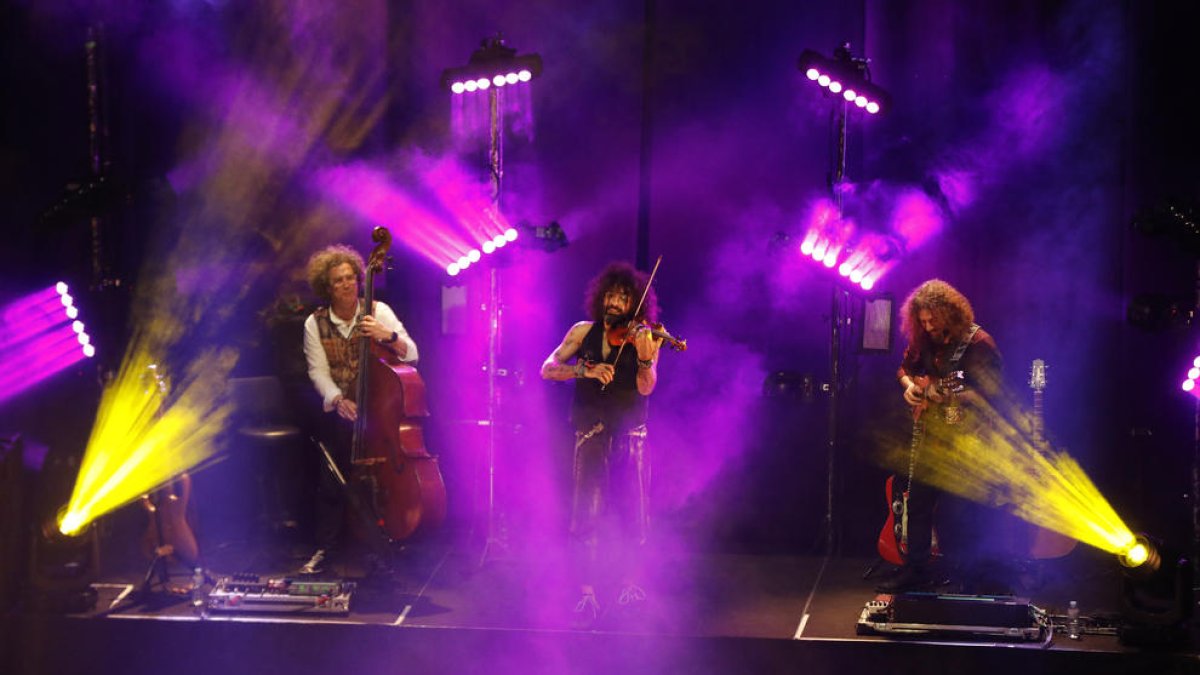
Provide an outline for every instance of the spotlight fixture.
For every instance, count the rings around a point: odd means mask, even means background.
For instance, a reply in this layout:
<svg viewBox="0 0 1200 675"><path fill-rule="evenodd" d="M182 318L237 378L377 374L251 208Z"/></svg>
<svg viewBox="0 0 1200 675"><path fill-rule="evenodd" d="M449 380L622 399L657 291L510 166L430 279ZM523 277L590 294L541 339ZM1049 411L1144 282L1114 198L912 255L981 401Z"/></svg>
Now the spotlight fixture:
<svg viewBox="0 0 1200 675"><path fill-rule="evenodd" d="M448 263L445 268L449 276L457 276L474 264L481 262L485 255L493 255L509 243L517 240L519 236L517 228L509 227L504 232L500 233L489 239L485 239L480 242L478 248L473 248L454 260Z"/></svg>
<svg viewBox="0 0 1200 675"><path fill-rule="evenodd" d="M805 49L798 59L798 69L811 81L828 91L830 95L837 96L846 102L873 115L886 111L890 103L890 95L870 81L869 60L865 58L852 56L848 43L844 43L834 50L833 58L827 58L813 50Z"/></svg>
<svg viewBox="0 0 1200 675"><path fill-rule="evenodd" d="M466 66L448 69L443 72L441 78L442 85L456 95L478 91L485 91L492 87L502 87L530 81L542 73L542 60L538 54L517 55L516 50L505 45L502 36L483 40L481 47L472 54Z"/></svg>
<svg viewBox="0 0 1200 675"><path fill-rule="evenodd" d="M1121 606L1123 622L1118 631L1119 640L1126 645L1162 645L1175 644L1186 640L1193 602L1193 571L1191 561L1186 557L1174 556L1164 551L1162 544L1143 534L1137 534L1131 543L1118 553L1118 560L1123 568L1121 584Z"/></svg>

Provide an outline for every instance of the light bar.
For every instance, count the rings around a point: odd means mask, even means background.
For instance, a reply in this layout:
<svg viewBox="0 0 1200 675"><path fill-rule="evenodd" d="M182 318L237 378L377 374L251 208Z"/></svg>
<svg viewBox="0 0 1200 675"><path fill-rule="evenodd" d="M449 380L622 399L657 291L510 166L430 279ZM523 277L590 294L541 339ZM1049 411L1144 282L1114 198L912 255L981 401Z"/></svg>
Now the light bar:
<svg viewBox="0 0 1200 675"><path fill-rule="evenodd" d="M447 69L441 75L441 84L455 95L487 90L492 87L500 88L530 81L542 73L542 60L538 54L517 55L516 50L505 45L502 39L498 37L483 42L482 46L472 54L467 65L463 67Z"/></svg>
<svg viewBox="0 0 1200 675"><path fill-rule="evenodd" d="M840 95L847 104L851 103L873 115L885 111L890 105L890 95L867 79L865 63L860 60L853 59L845 49L839 49L837 53L843 58L829 59L812 50L804 50L798 60L798 69L804 73L806 78L835 95Z"/></svg>

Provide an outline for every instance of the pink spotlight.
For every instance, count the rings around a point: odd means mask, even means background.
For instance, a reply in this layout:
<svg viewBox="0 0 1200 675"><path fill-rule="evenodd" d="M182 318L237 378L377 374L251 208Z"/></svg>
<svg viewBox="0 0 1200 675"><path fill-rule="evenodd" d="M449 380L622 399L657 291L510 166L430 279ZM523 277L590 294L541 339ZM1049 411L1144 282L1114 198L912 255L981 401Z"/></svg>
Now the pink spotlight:
<svg viewBox="0 0 1200 675"><path fill-rule="evenodd" d="M479 88L477 82L473 80L465 82L464 87L466 92L474 92Z"/></svg>
<svg viewBox="0 0 1200 675"><path fill-rule="evenodd" d="M856 92L852 89L846 89L843 93L843 97L846 101L850 102L854 102L857 96Z"/></svg>
<svg viewBox="0 0 1200 675"><path fill-rule="evenodd" d="M828 87L832 79L827 75L822 74L818 77L817 81L820 86L824 87Z"/></svg>
<svg viewBox="0 0 1200 675"><path fill-rule="evenodd" d="M476 80L476 85L480 91L487 90L490 86L491 82L485 77L481 77Z"/></svg>
<svg viewBox="0 0 1200 675"><path fill-rule="evenodd" d="M83 346L82 351L85 357L90 358L94 357L95 353L95 348L90 344Z"/></svg>
<svg viewBox="0 0 1200 675"><path fill-rule="evenodd" d="M517 73L518 79L522 82L527 82L532 79L532 75L531 71L527 70L522 70Z"/></svg>
<svg viewBox="0 0 1200 675"><path fill-rule="evenodd" d="M809 80L816 81L820 75L820 72L815 68L810 68L804 73Z"/></svg>
<svg viewBox="0 0 1200 675"><path fill-rule="evenodd" d="M861 108L865 107L868 103L867 99L860 95L853 100L856 106Z"/></svg>
<svg viewBox="0 0 1200 675"><path fill-rule="evenodd" d="M481 252L477 249L473 249L468 252L467 256L470 262L474 263L478 262L481 258Z"/></svg>
<svg viewBox="0 0 1200 675"><path fill-rule="evenodd" d="M512 242L517 240L519 233L517 229L510 227L504 232L504 236L507 241Z"/></svg>
<svg viewBox="0 0 1200 675"><path fill-rule="evenodd" d="M506 83L506 79L504 75L498 74L492 78L492 84L498 87L503 87Z"/></svg>
<svg viewBox="0 0 1200 675"><path fill-rule="evenodd" d="M800 247L801 253L806 256L810 256L813 252L814 247L818 237L818 233L814 230L810 230L807 234Z"/></svg>
<svg viewBox="0 0 1200 675"><path fill-rule="evenodd" d="M67 293L69 289L67 283L60 281L55 286L55 290L59 295L63 295Z"/></svg>
<svg viewBox="0 0 1200 675"><path fill-rule="evenodd" d="M82 321L75 320L72 324L72 330L77 334L83 332L85 327Z"/></svg>
<svg viewBox="0 0 1200 675"><path fill-rule="evenodd" d="M875 114L879 112L880 108L877 103L873 101L867 102L865 107L867 112L871 114Z"/></svg>
<svg viewBox="0 0 1200 675"><path fill-rule="evenodd" d="M468 257L465 255L458 258L457 263L460 269L464 270L470 266L471 262Z"/></svg>
<svg viewBox="0 0 1200 675"><path fill-rule="evenodd" d="M495 244L491 240L487 240L482 243L481 247L484 254L492 254L496 249Z"/></svg>
<svg viewBox="0 0 1200 675"><path fill-rule="evenodd" d="M451 89L452 93L457 94L462 94L465 90L465 86L463 82L457 81L451 85Z"/></svg>
<svg viewBox="0 0 1200 675"><path fill-rule="evenodd" d="M61 302L64 308L68 308L73 306L73 298L70 294L63 293L61 296Z"/></svg>
<svg viewBox="0 0 1200 675"><path fill-rule="evenodd" d="M491 240L497 248L501 248L509 242L503 234L498 234Z"/></svg>
<svg viewBox="0 0 1200 675"><path fill-rule="evenodd" d="M1195 379L1187 379L1181 385L1183 390L1189 392L1193 391L1195 387Z"/></svg>
<svg viewBox="0 0 1200 675"><path fill-rule="evenodd" d="M66 308L65 312L68 318L73 319L77 318L78 314L77 308L73 306Z"/></svg>
<svg viewBox="0 0 1200 675"><path fill-rule="evenodd" d="M505 80L507 84L515 84L520 81L519 77L517 73L509 73L505 76Z"/></svg>
<svg viewBox="0 0 1200 675"><path fill-rule="evenodd" d="M831 81L828 88L831 92L836 94L841 92L843 88L840 82L836 81Z"/></svg>
<svg viewBox="0 0 1200 675"><path fill-rule="evenodd" d="M1200 378L1200 367L1194 367L1188 370L1187 375L1188 379L1195 380Z"/></svg>

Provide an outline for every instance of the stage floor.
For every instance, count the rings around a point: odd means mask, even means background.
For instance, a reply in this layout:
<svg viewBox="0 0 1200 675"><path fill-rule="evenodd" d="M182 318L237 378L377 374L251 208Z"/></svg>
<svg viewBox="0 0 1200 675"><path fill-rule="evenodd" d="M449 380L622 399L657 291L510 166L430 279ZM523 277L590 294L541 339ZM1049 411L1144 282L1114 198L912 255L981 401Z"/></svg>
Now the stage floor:
<svg viewBox="0 0 1200 675"><path fill-rule="evenodd" d="M856 625L865 603L879 597L873 588L880 578L863 579L873 560L849 557L708 553L678 549L648 562L658 573L645 582L649 600L635 612L615 603L616 588L599 588L604 615L585 630L575 624L573 587L560 582L564 557L550 545L524 547L519 555L499 546L466 545L460 542L409 547L393 576L365 576L355 563L332 564L324 578L356 580L351 609L346 615L316 614L309 610L268 613L197 611L185 597L159 591L138 598L144 570L129 568L97 582L98 601L93 612L66 616L20 616L16 649L19 672L150 672L155 660L148 656L133 658L120 645L133 645L173 660L186 653L185 671L325 672L403 662L418 666L415 672L564 672L630 670L637 672L719 672L793 669L801 665L814 672L853 672L878 666L906 672L920 664L923 672L1011 672L1015 669L1064 672L1200 672L1200 658L1194 648L1149 651L1122 645L1110 630L1116 621L1119 582L1115 567L1100 554L1079 550L1021 578L1016 592L1059 623L1069 600L1077 600L1090 630L1079 641L1049 630L1032 639L995 637L966 631L907 636L860 634ZM283 576L295 569L298 551L267 553L250 546L230 546L207 556L211 575L253 573L264 577ZM76 637L79 649L64 649L63 630ZM186 571L179 569L172 581L187 584Z"/></svg>

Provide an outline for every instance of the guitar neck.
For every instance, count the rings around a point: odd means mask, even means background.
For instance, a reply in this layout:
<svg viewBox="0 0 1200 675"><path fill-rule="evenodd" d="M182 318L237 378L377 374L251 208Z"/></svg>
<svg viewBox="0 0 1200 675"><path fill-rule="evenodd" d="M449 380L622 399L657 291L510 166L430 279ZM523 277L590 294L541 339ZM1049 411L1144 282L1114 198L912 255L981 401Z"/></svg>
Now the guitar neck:
<svg viewBox="0 0 1200 675"><path fill-rule="evenodd" d="M1045 442L1044 433L1043 403L1043 392L1040 390L1034 390L1033 397L1033 425L1032 423L1033 440L1035 447L1040 448L1044 447Z"/></svg>

